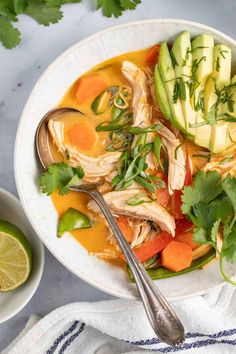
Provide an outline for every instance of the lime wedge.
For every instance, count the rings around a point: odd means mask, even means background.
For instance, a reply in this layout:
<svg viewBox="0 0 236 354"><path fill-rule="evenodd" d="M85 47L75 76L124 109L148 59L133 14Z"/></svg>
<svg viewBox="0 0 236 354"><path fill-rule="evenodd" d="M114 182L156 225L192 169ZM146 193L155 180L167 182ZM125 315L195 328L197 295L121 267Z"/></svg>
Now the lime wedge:
<svg viewBox="0 0 236 354"><path fill-rule="evenodd" d="M0 220L0 291L3 292L9 291L15 289L25 282L28 278L31 270L32 264L32 252L28 241L20 229L14 225L6 221Z"/></svg>

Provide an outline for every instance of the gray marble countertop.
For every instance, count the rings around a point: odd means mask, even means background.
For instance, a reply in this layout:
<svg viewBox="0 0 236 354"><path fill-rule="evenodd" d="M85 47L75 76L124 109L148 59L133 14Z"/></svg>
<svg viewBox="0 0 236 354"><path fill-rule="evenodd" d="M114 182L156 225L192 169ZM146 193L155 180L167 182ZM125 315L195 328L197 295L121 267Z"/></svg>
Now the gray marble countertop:
<svg viewBox="0 0 236 354"><path fill-rule="evenodd" d="M95 10L95 1L87 0L80 4L64 6L64 19L57 24L49 27L39 26L34 20L26 16L21 16L18 26L22 32L22 44L15 49L6 51L0 44L0 187L4 188L17 195L14 178L13 163L14 141L18 123L24 106L28 96L37 80L49 64L63 51L76 42L107 27L130 21L149 18L180 18L200 22L216 28L236 39L236 29L235 25L236 5L236 0L143 0L136 11L126 11L120 19L109 19L102 17L100 12ZM35 313L42 316L58 307L71 302L80 301L93 301L109 299L112 297L88 285L65 269L47 250L43 277L38 289L34 296L25 308L13 318L0 325L0 351L15 337L26 322L31 313Z"/></svg>

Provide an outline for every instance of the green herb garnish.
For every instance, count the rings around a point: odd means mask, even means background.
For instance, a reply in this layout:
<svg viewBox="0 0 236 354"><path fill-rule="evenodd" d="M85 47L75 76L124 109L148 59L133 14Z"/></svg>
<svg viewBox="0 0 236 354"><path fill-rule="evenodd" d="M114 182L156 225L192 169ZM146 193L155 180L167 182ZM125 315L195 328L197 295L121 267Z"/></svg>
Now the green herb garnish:
<svg viewBox="0 0 236 354"><path fill-rule="evenodd" d="M182 199L183 203L182 208L183 213L187 215L195 225L194 234L195 241L200 244L211 244L220 255L220 266L221 272L226 280L236 285L224 272L223 263L224 260L231 263L236 261L236 179L229 175L224 179L222 180L221 175L216 171L212 171L205 173L203 171L199 171L194 178L194 183L192 186L184 187ZM222 234L223 240L222 250L217 249L217 235L219 231Z"/></svg>
<svg viewBox="0 0 236 354"><path fill-rule="evenodd" d="M48 195L52 194L55 190L59 189L59 194L63 195L69 193L69 186L78 186L81 182L84 175L84 170L80 167L73 168L63 162L55 163L51 164L45 172L44 172L40 178L39 184L42 190L42 192Z"/></svg>
<svg viewBox="0 0 236 354"><path fill-rule="evenodd" d="M0 4L0 40L6 48L13 48L20 43L20 34L19 30L12 26L12 22L18 22L18 16L22 14L31 16L34 19L40 24L46 26L57 23L63 16L61 9L62 5L70 3L80 3L82 0L10 0L3 0ZM97 9L102 9L103 16L109 17L113 16L118 17L122 15L125 10L134 10L141 1L142 0L96 0Z"/></svg>

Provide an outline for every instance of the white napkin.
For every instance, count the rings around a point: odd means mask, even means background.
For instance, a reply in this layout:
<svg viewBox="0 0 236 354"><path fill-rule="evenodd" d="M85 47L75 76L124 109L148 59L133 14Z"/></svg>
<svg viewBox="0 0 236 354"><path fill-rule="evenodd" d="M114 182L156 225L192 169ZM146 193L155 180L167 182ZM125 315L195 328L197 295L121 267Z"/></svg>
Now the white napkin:
<svg viewBox="0 0 236 354"><path fill-rule="evenodd" d="M212 353L216 354L229 353L236 353L236 292L233 286L228 285L207 295L174 302L172 304L182 321L186 329L186 341L182 348L170 347L157 339L147 320L142 304L138 301L115 300L91 303L74 303L64 306L53 311L42 319L31 317L24 330L2 354L39 354L43 353L50 354L76 353L85 354L95 354L146 353L152 351L159 353L186 352L191 353Z"/></svg>

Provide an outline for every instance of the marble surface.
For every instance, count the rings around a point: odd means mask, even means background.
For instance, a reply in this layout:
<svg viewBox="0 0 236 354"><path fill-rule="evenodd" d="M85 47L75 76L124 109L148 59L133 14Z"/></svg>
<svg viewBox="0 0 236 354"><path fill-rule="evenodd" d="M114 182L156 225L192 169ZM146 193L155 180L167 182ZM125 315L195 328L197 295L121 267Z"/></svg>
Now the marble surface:
<svg viewBox="0 0 236 354"><path fill-rule="evenodd" d="M64 19L58 24L48 27L38 26L33 19L26 16L21 16L18 26L22 32L22 44L14 50L6 50L0 46L0 187L4 188L17 195L14 178L13 163L14 141L17 127L24 104L35 83L45 69L60 53L73 44L89 35L110 26L131 21L148 18L178 18L191 20L207 24L224 32L236 39L236 29L235 25L236 5L235 0L143 0L141 5L134 11L125 13L120 19L109 19L102 17L100 12L95 10L95 1L87 0L80 4L64 6ZM88 285L65 269L50 253L46 251L45 269L41 283L36 293L28 305L17 315L0 326L0 351L13 339L24 325L31 312L42 316L59 306L76 301L94 301L113 298L112 297Z"/></svg>

